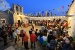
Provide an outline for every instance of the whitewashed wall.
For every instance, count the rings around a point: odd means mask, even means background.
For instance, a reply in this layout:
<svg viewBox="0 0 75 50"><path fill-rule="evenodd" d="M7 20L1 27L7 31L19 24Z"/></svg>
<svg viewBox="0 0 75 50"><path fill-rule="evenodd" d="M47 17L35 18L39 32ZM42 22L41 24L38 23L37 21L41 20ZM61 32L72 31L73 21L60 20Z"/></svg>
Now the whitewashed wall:
<svg viewBox="0 0 75 50"><path fill-rule="evenodd" d="M68 29L68 32L69 36L73 36L72 32L73 34L73 17L68 17L68 23L69 25L67 26L72 27Z"/></svg>
<svg viewBox="0 0 75 50"><path fill-rule="evenodd" d="M74 15L75 11L75 0L74 1L69 9L67 16L68 15Z"/></svg>
<svg viewBox="0 0 75 50"><path fill-rule="evenodd" d="M70 26L72 27L68 29L69 32L67 33L71 36L74 36L75 38L75 15L71 17L68 17L69 28Z"/></svg>
<svg viewBox="0 0 75 50"><path fill-rule="evenodd" d="M28 20L53 20L55 17L55 19L59 19L59 18L63 20L61 21L66 20L68 20L68 17L62 16L54 16L50 17L28 17Z"/></svg>

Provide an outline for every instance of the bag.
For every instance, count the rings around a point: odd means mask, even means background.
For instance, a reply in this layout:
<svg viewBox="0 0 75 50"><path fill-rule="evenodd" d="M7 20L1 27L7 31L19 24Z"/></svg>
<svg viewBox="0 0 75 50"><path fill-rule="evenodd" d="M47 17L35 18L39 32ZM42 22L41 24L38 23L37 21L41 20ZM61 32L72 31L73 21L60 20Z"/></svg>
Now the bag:
<svg viewBox="0 0 75 50"><path fill-rule="evenodd" d="M55 49L55 47L54 46L50 46L50 49Z"/></svg>
<svg viewBox="0 0 75 50"><path fill-rule="evenodd" d="M55 49L56 45L56 41L55 40L51 40L50 43L50 49Z"/></svg>
<svg viewBox="0 0 75 50"><path fill-rule="evenodd" d="M43 41L42 45L47 45L47 41Z"/></svg>
<svg viewBox="0 0 75 50"><path fill-rule="evenodd" d="M43 42L43 38L39 38L40 42L41 45Z"/></svg>
<svg viewBox="0 0 75 50"><path fill-rule="evenodd" d="M20 37L24 37L26 35L22 32L24 31L22 29L20 32Z"/></svg>
<svg viewBox="0 0 75 50"><path fill-rule="evenodd" d="M38 36L37 39L40 40L40 36Z"/></svg>
<svg viewBox="0 0 75 50"><path fill-rule="evenodd" d="M24 34L20 34L20 37L24 37L26 35Z"/></svg>
<svg viewBox="0 0 75 50"><path fill-rule="evenodd" d="M1 39L2 38L4 37L2 31L0 35L1 35Z"/></svg>
<svg viewBox="0 0 75 50"><path fill-rule="evenodd" d="M47 46L50 47L50 43L47 43Z"/></svg>

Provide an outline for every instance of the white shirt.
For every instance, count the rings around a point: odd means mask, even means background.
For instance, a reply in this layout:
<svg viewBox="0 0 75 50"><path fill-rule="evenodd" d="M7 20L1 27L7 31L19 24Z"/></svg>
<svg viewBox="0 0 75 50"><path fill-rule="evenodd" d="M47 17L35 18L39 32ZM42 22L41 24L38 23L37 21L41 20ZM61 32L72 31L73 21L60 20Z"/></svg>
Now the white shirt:
<svg viewBox="0 0 75 50"><path fill-rule="evenodd" d="M53 29L49 29L47 35L49 35L49 34L52 30Z"/></svg>
<svg viewBox="0 0 75 50"><path fill-rule="evenodd" d="M69 44L70 42L71 41L67 38L66 37L65 43Z"/></svg>
<svg viewBox="0 0 75 50"><path fill-rule="evenodd" d="M66 40L67 38L68 37L64 37L63 40Z"/></svg>
<svg viewBox="0 0 75 50"><path fill-rule="evenodd" d="M16 32L13 32L13 36L15 39L17 35Z"/></svg>
<svg viewBox="0 0 75 50"><path fill-rule="evenodd" d="M48 32L49 34L51 30L52 32L52 29L49 29Z"/></svg>
<svg viewBox="0 0 75 50"><path fill-rule="evenodd" d="M20 30L17 29L16 32L18 34L20 34Z"/></svg>
<svg viewBox="0 0 75 50"><path fill-rule="evenodd" d="M47 41L47 36L44 36L42 37L44 41Z"/></svg>

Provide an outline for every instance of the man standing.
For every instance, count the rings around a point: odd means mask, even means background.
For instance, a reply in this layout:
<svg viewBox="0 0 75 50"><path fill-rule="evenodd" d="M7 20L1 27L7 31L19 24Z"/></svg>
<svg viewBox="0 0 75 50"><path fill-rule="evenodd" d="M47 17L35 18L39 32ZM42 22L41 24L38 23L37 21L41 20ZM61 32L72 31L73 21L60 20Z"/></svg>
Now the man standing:
<svg viewBox="0 0 75 50"><path fill-rule="evenodd" d="M7 33L5 29L4 27L1 33L4 40L4 46L7 46Z"/></svg>
<svg viewBox="0 0 75 50"><path fill-rule="evenodd" d="M36 37L38 33L38 29L36 29L35 33ZM37 41L37 36L36 38L36 43Z"/></svg>
<svg viewBox="0 0 75 50"><path fill-rule="evenodd" d="M25 36L24 37L23 36L24 46L26 50L29 49L28 46L28 40L29 38L27 34L26 35L26 31L24 31Z"/></svg>
<svg viewBox="0 0 75 50"><path fill-rule="evenodd" d="M32 34L30 36L31 44L31 48L33 48L33 44L35 49L35 46L36 36L34 31L32 31Z"/></svg>
<svg viewBox="0 0 75 50"><path fill-rule="evenodd" d="M20 39L20 30L17 28L16 27L16 32L18 36L18 42Z"/></svg>

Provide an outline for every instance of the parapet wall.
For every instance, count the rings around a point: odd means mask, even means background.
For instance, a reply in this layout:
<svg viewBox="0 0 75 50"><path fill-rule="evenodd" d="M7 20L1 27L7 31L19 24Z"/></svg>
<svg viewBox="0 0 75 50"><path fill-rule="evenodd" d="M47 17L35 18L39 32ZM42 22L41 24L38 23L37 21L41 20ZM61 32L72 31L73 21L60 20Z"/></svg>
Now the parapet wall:
<svg viewBox="0 0 75 50"><path fill-rule="evenodd" d="M28 20L48 20L59 19L59 18L63 20L68 20L68 17L62 16L54 16L50 17L28 17Z"/></svg>

